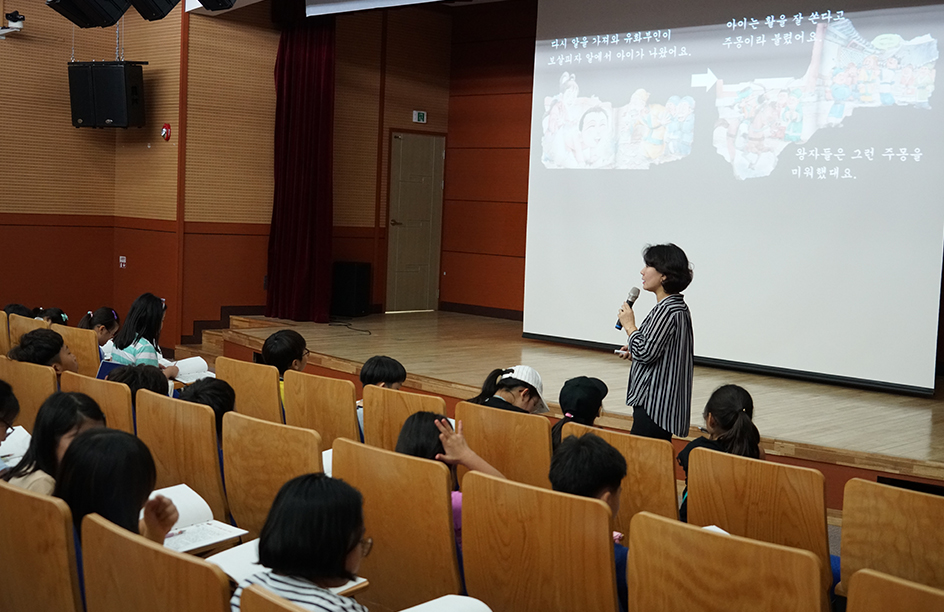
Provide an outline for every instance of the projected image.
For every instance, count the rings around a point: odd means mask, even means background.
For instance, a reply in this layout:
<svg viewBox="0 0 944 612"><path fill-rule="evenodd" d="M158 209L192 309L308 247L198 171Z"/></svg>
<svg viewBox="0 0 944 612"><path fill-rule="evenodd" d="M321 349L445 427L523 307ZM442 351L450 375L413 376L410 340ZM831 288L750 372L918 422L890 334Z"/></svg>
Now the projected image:
<svg viewBox="0 0 944 612"><path fill-rule="evenodd" d="M869 41L858 34L851 20L843 19L826 24L820 23L811 35L814 41L808 71L800 78L760 76L751 81L730 85L718 80L716 84L716 106L718 114L712 141L717 152L732 165L735 177L741 180L769 176L776 166L780 155L788 145L806 143L819 130L840 125L858 109L897 106L912 106L929 110L935 79L935 63L938 58L937 40L926 34L907 41L897 34L882 34Z"/></svg>
<svg viewBox="0 0 944 612"><path fill-rule="evenodd" d="M615 108L612 102L603 102L595 96L581 97L575 74L564 72L559 78L559 93L544 99L545 112L542 121L542 162L546 168L592 168L647 169L652 165L677 160L691 154L695 127L695 99L686 95L673 95L663 102L656 102L646 89L637 89L631 94L628 104Z"/></svg>

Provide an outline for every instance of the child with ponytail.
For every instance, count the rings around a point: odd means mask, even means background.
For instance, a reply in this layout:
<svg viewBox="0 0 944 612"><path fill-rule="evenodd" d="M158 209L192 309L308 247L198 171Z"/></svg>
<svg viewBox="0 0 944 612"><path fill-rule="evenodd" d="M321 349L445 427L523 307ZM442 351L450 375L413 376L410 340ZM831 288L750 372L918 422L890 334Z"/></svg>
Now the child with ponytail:
<svg viewBox="0 0 944 612"><path fill-rule="evenodd" d="M696 448L704 448L755 459L765 459L765 454L760 445L760 435L752 420L753 416L753 402L749 393L739 385L728 384L720 387L713 392L706 405L703 413L708 437L700 437L689 443L677 456L677 460L688 477L689 453ZM680 520L687 521L687 487L679 511Z"/></svg>
<svg viewBox="0 0 944 612"><path fill-rule="evenodd" d="M548 408L543 398L543 384L540 376L534 368L524 365L517 365L512 368L493 370L485 379L480 394L468 401L473 403L520 413L543 413L548 412Z"/></svg>
<svg viewBox="0 0 944 612"><path fill-rule="evenodd" d="M119 317L117 313L114 309L107 307L102 307L93 312L89 311L77 324L78 328L92 330L96 332L97 337L100 350L100 359L104 360L105 356L102 347L112 340L117 333L120 327Z"/></svg>

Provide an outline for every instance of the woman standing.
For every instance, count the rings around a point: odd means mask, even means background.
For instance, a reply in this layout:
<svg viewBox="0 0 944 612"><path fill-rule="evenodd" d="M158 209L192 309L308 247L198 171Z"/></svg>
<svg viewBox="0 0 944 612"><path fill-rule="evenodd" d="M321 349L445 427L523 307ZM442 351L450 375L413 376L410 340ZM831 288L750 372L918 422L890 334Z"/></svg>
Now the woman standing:
<svg viewBox="0 0 944 612"><path fill-rule="evenodd" d="M633 425L630 433L642 436L671 440L673 434L684 437L689 430L693 371L693 335L690 313L681 293L692 281L692 271L684 251L672 243L647 247L642 254L645 265L641 272L643 288L655 294L657 303L637 329L634 312L629 304L624 302L619 309L619 319L628 336L627 344L622 348L621 357L632 360L626 403L633 406Z"/></svg>

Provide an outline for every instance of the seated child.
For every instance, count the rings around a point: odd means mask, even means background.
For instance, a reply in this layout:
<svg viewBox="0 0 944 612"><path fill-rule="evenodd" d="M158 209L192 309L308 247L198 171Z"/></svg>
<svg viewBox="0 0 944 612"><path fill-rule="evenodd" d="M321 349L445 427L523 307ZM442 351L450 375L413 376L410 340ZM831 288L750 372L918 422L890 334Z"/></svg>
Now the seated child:
<svg viewBox="0 0 944 612"><path fill-rule="evenodd" d="M55 324L66 326L68 325L68 316L61 308L55 308L45 309L39 308L34 311L34 318L43 320L49 323L50 325Z"/></svg>
<svg viewBox="0 0 944 612"><path fill-rule="evenodd" d="M53 493L55 485L55 478L60 462L73 440L81 433L89 429L106 427L105 417L96 402L87 395L80 393L57 392L47 398L38 411L28 448L21 461L2 477L12 485L38 493L49 495Z"/></svg>
<svg viewBox="0 0 944 612"><path fill-rule="evenodd" d="M242 592L248 585L257 584L307 610L322 612L367 612L366 608L350 598L332 593L329 588L341 586L356 577L362 558L368 554L372 546L372 538L365 538L361 493L342 480L330 478L321 472L297 477L284 484L275 499L259 537L259 563L265 568L239 583L231 600L232 612L239 612Z"/></svg>
<svg viewBox="0 0 944 612"><path fill-rule="evenodd" d="M120 328L119 317L114 309L107 307L103 307L94 311L90 311L78 322L77 327L81 329L87 329L95 331L97 336L100 349L100 358L104 359L105 355L101 347L105 346L116 335Z"/></svg>
<svg viewBox="0 0 944 612"><path fill-rule="evenodd" d="M234 410L235 404L235 392L229 383L223 380L210 377L201 379L186 387L180 393L180 399L191 402L206 405L212 408L215 414L218 444L221 448L223 418L224 414Z"/></svg>
<svg viewBox="0 0 944 612"><path fill-rule="evenodd" d="M621 489L621 483L627 472L626 460L618 450L601 438L591 433L580 437L569 436L558 446L552 457L549 477L553 490L576 495L600 499L610 505L613 517L618 513ZM628 603L627 581L626 583L628 549L620 544L614 542L617 592L621 611L626 612Z"/></svg>
<svg viewBox="0 0 944 612"><path fill-rule="evenodd" d="M543 413L548 412L548 408L543 398L543 384L540 376L534 368L524 365L517 365L512 368L492 370L484 381L480 394L468 401L473 403L520 413Z"/></svg>
<svg viewBox="0 0 944 612"><path fill-rule="evenodd" d="M677 460L685 472L687 481L689 457L692 450L699 447L751 458L764 458L764 451L759 447L760 435L752 421L753 411L753 402L749 393L743 388L737 385L729 384L720 387L713 392L705 406L704 415L708 437L700 437L688 443L684 449L678 453ZM687 523L687 487L685 488L679 512L680 520Z"/></svg>
<svg viewBox="0 0 944 612"><path fill-rule="evenodd" d="M583 376L566 381L560 392L559 401L564 417L555 424L552 429L552 437L553 449L557 448L561 441L561 431L565 424L572 421L583 425L592 426L595 420L602 413L602 402L608 392L607 386L600 379Z"/></svg>
<svg viewBox="0 0 944 612"><path fill-rule="evenodd" d="M462 433L462 422L458 422L454 432L446 416L429 412L417 412L408 417L400 432L395 449L396 452L426 459L440 461L450 466L453 481L451 497L457 548L461 553L461 512L462 496L456 475L456 465L462 465L469 469L504 478L500 472L475 453L468 445Z"/></svg>
<svg viewBox="0 0 944 612"><path fill-rule="evenodd" d="M262 356L265 364L274 366L278 369L280 380L288 369L304 372L310 352L306 345L306 340L296 331L288 329L276 331L265 340L262 350ZM280 381L280 398L284 405L284 382Z"/></svg>
<svg viewBox="0 0 944 612"><path fill-rule="evenodd" d="M136 400L137 391L142 388L163 395L169 395L170 384L164 373L157 366L138 364L140 365L118 367L108 373L106 380L127 385L131 389L132 405Z"/></svg>
<svg viewBox="0 0 944 612"><path fill-rule="evenodd" d="M18 416L20 411L19 403L10 385L0 379L0 429L0 443L4 442L9 434L13 432L13 424ZM5 474L10 467L0 459L0 477Z"/></svg>
<svg viewBox="0 0 944 612"><path fill-rule="evenodd" d="M166 305L163 299L149 293L144 293L136 298L128 312L124 326L118 332L113 339L112 362L123 365L148 365L160 367L159 357L161 356L159 341L166 312ZM174 379L179 372L177 366L172 365L161 369L167 379Z"/></svg>
<svg viewBox="0 0 944 612"><path fill-rule="evenodd" d="M359 377L363 386L374 385L385 388L397 390L401 388L406 379L407 374L403 365L395 359L385 356L374 356L367 360L362 366ZM363 443L363 400L358 400L357 405L357 417L361 439Z"/></svg>
<svg viewBox="0 0 944 612"><path fill-rule="evenodd" d="M4 306L4 311L8 316L12 314L17 314L15 315L31 318L33 317L32 310L24 305L16 303L11 303Z"/></svg>
<svg viewBox="0 0 944 612"><path fill-rule="evenodd" d="M20 343L9 351L8 357L12 360L50 366L56 371L58 377L65 371L78 372L78 366L77 359L71 352L60 334L49 329L37 329L23 334L20 339Z"/></svg>

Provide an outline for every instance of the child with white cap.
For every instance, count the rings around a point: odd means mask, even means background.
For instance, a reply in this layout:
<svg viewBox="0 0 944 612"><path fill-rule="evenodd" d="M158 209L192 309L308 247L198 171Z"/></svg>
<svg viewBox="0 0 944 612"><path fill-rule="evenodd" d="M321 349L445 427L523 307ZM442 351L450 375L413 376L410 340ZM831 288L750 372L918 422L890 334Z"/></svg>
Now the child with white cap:
<svg viewBox="0 0 944 612"><path fill-rule="evenodd" d="M543 398L543 384L540 376L534 368L524 365L518 365L507 369L497 369L490 372L482 386L481 394L467 401L491 407L523 413L543 413L549 410Z"/></svg>

